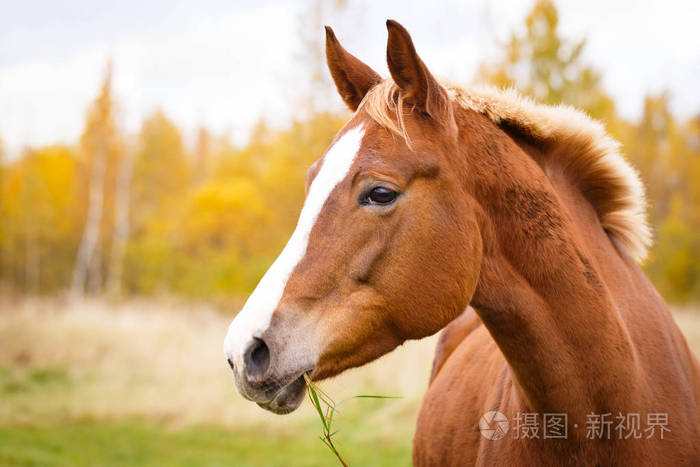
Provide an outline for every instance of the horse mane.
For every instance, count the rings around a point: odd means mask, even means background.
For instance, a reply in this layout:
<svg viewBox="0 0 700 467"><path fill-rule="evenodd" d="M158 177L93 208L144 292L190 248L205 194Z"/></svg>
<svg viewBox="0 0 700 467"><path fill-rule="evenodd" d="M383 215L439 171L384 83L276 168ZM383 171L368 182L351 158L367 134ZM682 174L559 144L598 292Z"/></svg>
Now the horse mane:
<svg viewBox="0 0 700 467"><path fill-rule="evenodd" d="M646 218L646 205L644 188L637 172L620 154L620 144L608 135L601 123L591 118L581 111L566 105L551 106L537 103L512 89L503 90L490 87L463 88L442 83L449 97L455 104L486 116L495 124L511 132L517 132L552 154L556 154L557 161L574 177L581 191L594 208L604 229L617 239L638 263L645 259L652 237ZM402 96L396 84L389 78L371 89L365 97L363 107L376 122L405 139L407 144L411 146L404 122L404 108Z"/></svg>

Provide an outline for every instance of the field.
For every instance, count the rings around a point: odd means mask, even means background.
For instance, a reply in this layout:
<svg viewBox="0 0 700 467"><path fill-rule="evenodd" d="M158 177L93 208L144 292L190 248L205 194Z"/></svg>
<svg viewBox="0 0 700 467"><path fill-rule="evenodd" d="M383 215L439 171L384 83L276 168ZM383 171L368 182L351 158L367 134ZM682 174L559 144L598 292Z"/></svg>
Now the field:
<svg viewBox="0 0 700 467"><path fill-rule="evenodd" d="M0 303L0 465L333 465L335 460L318 438L321 427L308 401L295 413L285 416L271 415L236 394L220 349L231 315L205 306L162 301L149 301L112 304L101 301L74 303L65 301L23 300ZM408 343L371 365L349 372L321 385L337 401L359 394L401 395L399 400L353 400L344 405L337 423L339 450L351 465L409 465L411 441L417 411L427 383L435 337ZM700 312L676 309L676 317L696 352L700 351Z"/></svg>
<svg viewBox="0 0 700 467"><path fill-rule="evenodd" d="M231 315L207 307L162 301L132 302L114 305L103 302L18 301L1 303L0 324L0 465L329 465L335 460L319 439L320 424L308 401L295 414L275 416L242 399L235 391L221 348ZM337 401L362 393L402 396L397 400L353 400L344 405L337 422L339 450L350 463L358 465L404 465L410 462L410 446L415 418L428 377L435 338L411 342L369 366L349 372L321 386Z"/></svg>

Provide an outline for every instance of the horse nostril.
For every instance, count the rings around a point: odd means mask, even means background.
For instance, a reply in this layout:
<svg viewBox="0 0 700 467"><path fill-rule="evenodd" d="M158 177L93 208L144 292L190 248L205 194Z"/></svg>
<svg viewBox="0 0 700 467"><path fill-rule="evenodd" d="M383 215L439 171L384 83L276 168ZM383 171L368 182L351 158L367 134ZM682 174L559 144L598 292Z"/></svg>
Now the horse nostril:
<svg viewBox="0 0 700 467"><path fill-rule="evenodd" d="M231 369L234 370L234 365L232 360L230 359L232 358L227 358L227 361Z"/></svg>
<svg viewBox="0 0 700 467"><path fill-rule="evenodd" d="M266 373L270 365L270 352L268 347L262 339L257 338L253 338L244 355L245 371L249 380L254 382L262 380Z"/></svg>

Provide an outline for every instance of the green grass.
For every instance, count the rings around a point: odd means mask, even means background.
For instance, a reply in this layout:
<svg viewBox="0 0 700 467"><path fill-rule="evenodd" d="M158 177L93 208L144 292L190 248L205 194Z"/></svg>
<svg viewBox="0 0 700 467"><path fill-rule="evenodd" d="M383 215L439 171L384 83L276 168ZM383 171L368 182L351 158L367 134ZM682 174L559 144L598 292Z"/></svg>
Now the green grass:
<svg viewBox="0 0 700 467"><path fill-rule="evenodd" d="M334 437L340 430L333 424L335 414L339 412L340 406L349 401L361 399L374 399L378 400L385 399L398 399L401 397L374 395L357 395L351 398L336 403L322 390L313 382L307 374L303 374L307 385L307 394L311 402L318 414L322 429L319 438L329 449L338 460L343 467L347 467L347 463L339 451L334 441Z"/></svg>
<svg viewBox="0 0 700 467"><path fill-rule="evenodd" d="M279 423L251 425L239 428L228 428L211 424L203 424L176 429L148 418L74 418L68 413L51 417L30 417L28 422L19 422L13 417L4 418L0 410L0 465L111 466L133 465L142 466L228 466L306 466L337 465L336 453L327 450L319 438L319 424L313 418L296 420L279 417ZM382 405L379 396L359 396L346 400L342 412L339 405L333 405L327 428L331 428L332 416L340 420L337 432L332 434L345 461L352 465L396 466L410 464L411 444L406 432L382 432L373 415ZM79 397L80 387L66 368L58 366L42 366L33 368L0 366L0 407L10 405L13 409L8 412L25 412L32 404L44 399ZM314 410L307 406L299 410Z"/></svg>
<svg viewBox="0 0 700 467"><path fill-rule="evenodd" d="M315 426L289 432L258 430L232 430L210 427L192 427L174 430L146 421L123 421L115 422L85 420L57 425L0 427L0 465L105 466L137 465L142 466L309 466L334 465L337 461L314 434ZM410 465L410 444L398 445L377 440L363 440L350 436L342 440L343 455L351 465Z"/></svg>
<svg viewBox="0 0 700 467"><path fill-rule="evenodd" d="M45 366L33 368L28 368L5 366L0 366L0 396L7 397L17 394L26 393L33 393L49 391L56 391L60 389L69 387L72 383L70 376L66 368L55 366Z"/></svg>

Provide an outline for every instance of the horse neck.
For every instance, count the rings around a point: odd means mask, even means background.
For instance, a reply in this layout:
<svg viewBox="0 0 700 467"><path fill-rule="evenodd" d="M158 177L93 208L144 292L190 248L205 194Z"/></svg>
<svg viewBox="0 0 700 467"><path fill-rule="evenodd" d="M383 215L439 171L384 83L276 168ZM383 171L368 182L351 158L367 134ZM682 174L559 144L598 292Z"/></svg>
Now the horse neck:
<svg viewBox="0 0 700 467"><path fill-rule="evenodd" d="M506 358L525 399L524 403L541 412L565 412L571 415L619 410L629 402L629 387L634 384L634 370L629 364L635 356L628 334L601 272L605 266L592 251L601 248L611 254L616 254L591 205L557 168L538 165L536 149L519 145L504 132L482 119L476 121L463 145L469 155L472 177L469 189L478 203L483 247L483 258L479 280L471 303Z"/></svg>

